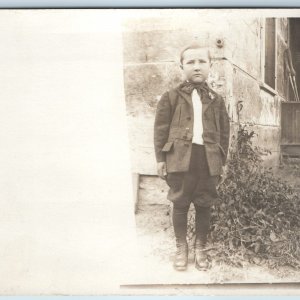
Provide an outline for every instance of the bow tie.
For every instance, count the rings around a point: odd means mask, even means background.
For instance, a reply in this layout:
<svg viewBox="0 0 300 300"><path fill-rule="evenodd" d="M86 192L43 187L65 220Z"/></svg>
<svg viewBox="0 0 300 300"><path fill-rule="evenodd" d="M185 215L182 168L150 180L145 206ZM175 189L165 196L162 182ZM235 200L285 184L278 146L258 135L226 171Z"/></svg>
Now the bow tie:
<svg viewBox="0 0 300 300"><path fill-rule="evenodd" d="M189 94L191 94L194 89L195 89L200 93L204 92L208 93L209 91L209 90L208 86L206 82L195 84L196 83L187 82L183 82L181 86L181 90Z"/></svg>

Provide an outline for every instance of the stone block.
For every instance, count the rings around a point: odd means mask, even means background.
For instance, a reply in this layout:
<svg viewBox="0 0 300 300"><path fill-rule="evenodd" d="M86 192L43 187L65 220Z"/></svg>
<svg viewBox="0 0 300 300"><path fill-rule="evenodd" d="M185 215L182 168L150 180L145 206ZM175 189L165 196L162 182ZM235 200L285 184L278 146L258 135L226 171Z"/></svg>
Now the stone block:
<svg viewBox="0 0 300 300"><path fill-rule="evenodd" d="M224 90L225 98L225 102L228 114L230 118L231 122L236 122L238 121L237 110L236 112L237 107L236 98L234 97L233 86L233 67L231 63L227 60L222 60L224 71L224 76L226 80L225 91Z"/></svg>
<svg viewBox="0 0 300 300"><path fill-rule="evenodd" d="M241 72L236 70L233 77L233 93L235 100L234 102L242 101L243 108L240 112L240 121L244 123L250 123L264 125L269 125L278 126L280 121L280 102L278 98L271 94L261 89L258 82L252 78Z"/></svg>
<svg viewBox="0 0 300 300"><path fill-rule="evenodd" d="M225 32L226 36L226 47L228 48L226 52L226 57L236 65L252 76L259 79L261 75L260 68L261 38L260 35L260 22L259 18L248 18L246 19L236 19L228 20L228 30Z"/></svg>
<svg viewBox="0 0 300 300"><path fill-rule="evenodd" d="M261 108L260 115L257 120L257 124L265 125L278 126L280 125L280 98L273 95L266 91L261 89L260 92L260 96Z"/></svg>
<svg viewBox="0 0 300 300"><path fill-rule="evenodd" d="M143 18L143 20L136 20L127 26L127 30L123 32L124 58L125 64L132 63L158 62L169 61L175 62L179 61L179 53L182 48L196 38L200 41L210 46L213 57L226 57L231 60L247 72L256 77L260 77L260 49L261 45L260 28L260 18L236 19L225 17L217 22L210 17L203 15L203 13L196 13L191 11L180 15L180 19L170 15L165 15L158 18ZM216 46L216 41L220 39L224 42L224 46L220 48Z"/></svg>
<svg viewBox="0 0 300 300"><path fill-rule="evenodd" d="M131 170L136 173L150 175L157 175L156 164L154 149L153 147L146 147L138 146L140 147L135 147L131 148L131 154L130 152L131 162Z"/></svg>
<svg viewBox="0 0 300 300"><path fill-rule="evenodd" d="M143 117L137 118L133 118L131 117L127 119L128 121L128 126L130 131L130 135L129 138L131 142L137 145L143 146L146 147L153 147L153 140L154 122L154 118L151 118L153 119Z"/></svg>
<svg viewBox="0 0 300 300"><path fill-rule="evenodd" d="M193 34L186 30L173 31L171 30L151 30L153 31L135 32L127 32L123 34L124 56L124 63L133 63L158 62L162 62L166 61L171 62L179 61L179 55L181 50L189 41L193 39Z"/></svg>
<svg viewBox="0 0 300 300"><path fill-rule="evenodd" d="M209 76L208 77L208 83L210 84L211 88L223 97L226 98L226 92L227 82L225 65L229 62L222 60L217 59L212 61L212 65Z"/></svg>
<svg viewBox="0 0 300 300"><path fill-rule="evenodd" d="M123 59L125 64L128 63L145 63L147 60L145 49L145 46L143 38L144 33L142 32L123 32L122 38L123 44Z"/></svg>
<svg viewBox="0 0 300 300"><path fill-rule="evenodd" d="M245 123L246 122L250 122L257 121L260 115L260 112L262 108L262 104L260 100L260 90L258 82L251 77L246 74L235 68L233 70L233 92L234 104L237 105L241 100L243 107L239 114L240 121Z"/></svg>
<svg viewBox="0 0 300 300"><path fill-rule="evenodd" d="M169 205L170 203L168 199L167 201L167 193L169 189L169 188L165 181L161 179L157 176L140 176L139 193L139 206L148 205Z"/></svg>
<svg viewBox="0 0 300 300"><path fill-rule="evenodd" d="M127 111L130 114L142 114L148 110L149 110L151 115L154 110L158 101L163 93L167 90L168 84L168 79L166 75L166 64L147 64L145 65L138 65L126 66L124 70L124 80ZM142 108L142 112L140 112L138 108Z"/></svg>
<svg viewBox="0 0 300 300"><path fill-rule="evenodd" d="M141 174L148 174L155 175L157 174L156 167L156 161L153 142L153 132L154 118L138 117L140 118L128 117L128 127L130 148L130 152L132 171Z"/></svg>
<svg viewBox="0 0 300 300"><path fill-rule="evenodd" d="M154 118L155 114L156 108L157 103L160 98L161 95L154 96L152 95L145 95L140 94L136 95L130 95L126 97L126 113L128 117L134 117L141 118L139 117L143 116L146 118Z"/></svg>
<svg viewBox="0 0 300 300"><path fill-rule="evenodd" d="M280 162L280 127L262 126L254 126L254 130L257 134L253 140L253 144L265 149L271 151L271 154L266 154L262 156L262 157L264 161L264 165L269 166L278 166Z"/></svg>
<svg viewBox="0 0 300 300"><path fill-rule="evenodd" d="M258 146L269 150L273 152L279 152L280 148L280 127L278 126L269 126L253 125L255 126L251 126L251 128L256 134L254 138L253 139L253 144Z"/></svg>
<svg viewBox="0 0 300 300"><path fill-rule="evenodd" d="M137 65L125 66L124 71L125 95L152 94L162 93L166 86L166 82L165 73L166 64L146 64L144 65Z"/></svg>
<svg viewBox="0 0 300 300"><path fill-rule="evenodd" d="M123 55L125 64L157 62L180 62L180 53L182 49L193 41L198 40L201 44L209 46L211 49L211 53L212 57L223 57L223 49L216 46L216 39L223 39L223 36L216 32L210 36L209 31L206 31L194 29L182 29L180 30L155 30L139 32L140 31L128 32L123 32Z"/></svg>

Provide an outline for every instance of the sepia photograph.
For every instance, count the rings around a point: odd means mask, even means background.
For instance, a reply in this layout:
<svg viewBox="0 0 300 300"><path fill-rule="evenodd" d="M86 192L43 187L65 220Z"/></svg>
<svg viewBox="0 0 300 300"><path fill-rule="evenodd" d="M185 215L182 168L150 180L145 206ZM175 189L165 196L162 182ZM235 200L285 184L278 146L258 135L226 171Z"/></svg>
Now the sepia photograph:
<svg viewBox="0 0 300 300"><path fill-rule="evenodd" d="M300 9L145 8L141 9L49 9L0 9L0 16L0 96L0 266L0 295L213 295L299 295L300 267Z"/></svg>
<svg viewBox="0 0 300 300"><path fill-rule="evenodd" d="M300 282L300 237L299 233L300 219L300 103L299 99L300 45L300 17L277 17L270 12L251 10L178 10L174 10L140 13L124 22L123 42L124 64L124 80L131 155L136 224L140 252L147 265L138 280L141 284L151 283L172 284Z"/></svg>

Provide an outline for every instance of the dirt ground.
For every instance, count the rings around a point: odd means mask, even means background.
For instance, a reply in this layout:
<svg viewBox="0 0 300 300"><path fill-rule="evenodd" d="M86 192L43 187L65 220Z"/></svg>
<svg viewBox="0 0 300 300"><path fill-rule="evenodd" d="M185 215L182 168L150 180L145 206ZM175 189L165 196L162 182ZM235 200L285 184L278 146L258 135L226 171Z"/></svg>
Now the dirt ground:
<svg viewBox="0 0 300 300"><path fill-rule="evenodd" d="M265 266L256 265L245 261L242 267L239 268L224 264L212 262L212 266L210 270L200 272L195 269L193 261L193 252L189 256L189 263L187 271L183 272L174 271L172 264L175 251L175 243L173 229L171 225L170 212L170 206L168 200L166 200L167 186L163 181L154 176L142 176L140 182L138 210L136 214L136 220L138 244L141 258L145 263L145 276L140 276L138 283L145 284L197 284L220 283L269 283L300 282L300 271L296 271L290 267L283 267L279 269L270 269ZM300 169L294 165L284 164L277 172L278 175L293 184L296 190L300 188Z"/></svg>

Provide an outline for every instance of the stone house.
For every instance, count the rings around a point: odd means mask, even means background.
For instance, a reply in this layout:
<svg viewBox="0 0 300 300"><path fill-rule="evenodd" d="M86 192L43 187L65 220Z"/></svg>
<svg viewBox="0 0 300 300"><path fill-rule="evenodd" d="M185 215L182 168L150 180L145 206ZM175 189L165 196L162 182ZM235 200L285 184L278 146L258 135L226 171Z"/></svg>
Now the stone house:
<svg viewBox="0 0 300 300"><path fill-rule="evenodd" d="M285 54L287 48L291 49L294 67L297 71L300 65L300 37L300 24L299 19L279 18L268 18L252 15L244 17L234 17L230 14L219 15L207 10L165 11L161 9L157 16L150 15L140 18L132 19L124 23L123 42L125 91L133 172L148 177L156 174L156 164L153 146L153 125L157 102L164 91L177 84L182 80L179 64L179 57L180 49L194 39L205 40L211 49L213 67L209 79L211 86L224 97L231 121L232 133L238 123L251 124L252 128L257 134L254 142L267 149L272 153L265 160L272 165L278 165L283 150L289 150L291 145L293 151L299 153L299 147L295 150L294 146L300 142L300 110L299 103L282 110L283 104L296 100L294 95L286 65ZM238 113L238 103L242 103L243 109ZM281 130L283 123L285 130Z"/></svg>

